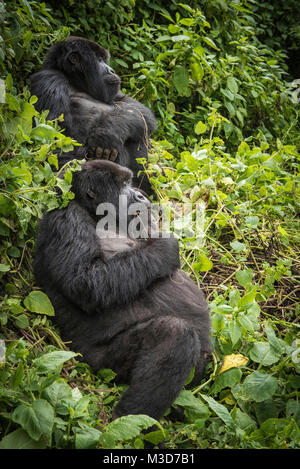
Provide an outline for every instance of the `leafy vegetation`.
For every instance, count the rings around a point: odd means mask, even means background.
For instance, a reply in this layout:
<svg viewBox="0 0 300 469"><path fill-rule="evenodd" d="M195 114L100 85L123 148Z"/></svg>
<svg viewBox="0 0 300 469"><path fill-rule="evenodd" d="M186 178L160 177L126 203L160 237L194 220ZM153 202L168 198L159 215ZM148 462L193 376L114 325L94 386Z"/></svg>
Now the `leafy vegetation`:
<svg viewBox="0 0 300 469"><path fill-rule="evenodd" d="M0 1L0 75L5 85L5 96L0 82L0 234L1 322L0 343L0 448L143 448L146 439L154 444L164 440L167 448L300 448L300 387L299 280L299 249L297 185L299 134L299 103L292 99L294 77L289 76L280 35L286 23L276 10L267 8L267 2L217 0L203 0L181 3L143 0L74 2L70 0L42 3L31 0L13 0L6 6ZM52 43L66 38L70 32L97 40L111 51L113 65L122 78L124 91L143 101L154 110L159 120L159 130L154 140L148 169L159 198L169 214L174 231L184 233L180 238L183 269L203 288L210 303L215 353L204 380L198 388L180 393L174 405L184 407L184 420L177 420L166 414L157 430L145 435L141 432L155 423L148 416L127 416L110 423L111 411L123 388L114 384L114 372L103 369L95 375L60 338L51 321L54 311L47 297L36 287L32 271L32 261L36 224L44 210L64 207L73 196L69 189L77 163L68 164L63 179L57 178L55 148L69 150L77 143L64 135L59 122L48 122L46 113L38 114L26 86L30 74L39 67L45 52ZM180 211L182 204L189 208L183 217ZM274 13L277 27L271 28Z"/></svg>

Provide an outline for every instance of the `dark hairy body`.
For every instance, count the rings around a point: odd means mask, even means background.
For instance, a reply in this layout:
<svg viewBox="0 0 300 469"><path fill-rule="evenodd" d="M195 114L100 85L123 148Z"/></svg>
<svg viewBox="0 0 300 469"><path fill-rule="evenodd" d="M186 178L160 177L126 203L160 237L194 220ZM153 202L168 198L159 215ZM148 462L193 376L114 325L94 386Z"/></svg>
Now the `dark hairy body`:
<svg viewBox="0 0 300 469"><path fill-rule="evenodd" d="M120 242L108 237L103 241L96 233L97 224L96 209L99 203L108 201L118 208L118 195L128 194L128 204L137 201L148 204L147 200L129 185L130 171L111 162L96 160L85 163L82 171L74 174L73 189L75 198L66 209L48 212L40 223L36 245L35 262L36 279L50 298L55 308L55 320L64 340L72 341L72 349L82 354L84 360L96 371L102 368L111 368L116 372L118 381L130 385L115 408L113 416L142 413L159 419L171 405L183 387L194 366L195 372L192 386L201 382L208 355L211 351L209 310L203 294L188 276L180 270L178 242L174 237L162 237L134 240L124 237Z"/></svg>
<svg viewBox="0 0 300 469"><path fill-rule="evenodd" d="M65 133L78 141L83 146L75 147L73 151L61 154L59 158L59 167L73 159L91 158L108 159L131 169L133 173L133 185L140 187L151 196L153 193L147 177L143 171L143 166L137 162L136 158L148 158L149 137L156 127L156 121L152 112L141 103L120 92L120 79L108 64L109 54L107 50L87 39L70 36L68 40L54 45L49 50L43 65L43 69L31 76L30 92L38 97L36 107L38 111L49 110L48 118L52 120L64 114L64 121Z"/></svg>

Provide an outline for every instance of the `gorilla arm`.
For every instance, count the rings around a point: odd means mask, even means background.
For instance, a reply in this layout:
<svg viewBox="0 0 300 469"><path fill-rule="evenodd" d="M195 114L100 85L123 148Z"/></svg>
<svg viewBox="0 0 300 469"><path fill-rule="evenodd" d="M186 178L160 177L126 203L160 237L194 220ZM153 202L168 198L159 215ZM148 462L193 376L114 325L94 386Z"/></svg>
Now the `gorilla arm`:
<svg viewBox="0 0 300 469"><path fill-rule="evenodd" d="M49 110L48 119L52 120L58 117L62 114L64 114L64 125L69 132L72 127L72 116L70 110L69 85L67 80L63 73L57 71L45 69L32 75L30 78L30 90L32 95L38 96L38 100L35 106L38 111Z"/></svg>
<svg viewBox="0 0 300 469"><path fill-rule="evenodd" d="M90 128L87 144L92 155L105 149L114 148L118 154L128 142L142 143L147 146L148 141L151 134L156 128L156 120L151 110L147 108L142 104L127 96L119 93L112 106L94 120L93 124Z"/></svg>
<svg viewBox="0 0 300 469"><path fill-rule="evenodd" d="M43 260L36 258L36 275L47 293L47 287L57 290L83 310L89 312L129 303L134 299L157 279L167 277L180 267L178 244L176 238L167 238L150 239L145 243L138 244L138 248L118 253L112 257L105 260L96 234L95 223L85 210L75 202L71 202L66 210L58 210L48 213L42 221L36 250L37 256L42 252Z"/></svg>

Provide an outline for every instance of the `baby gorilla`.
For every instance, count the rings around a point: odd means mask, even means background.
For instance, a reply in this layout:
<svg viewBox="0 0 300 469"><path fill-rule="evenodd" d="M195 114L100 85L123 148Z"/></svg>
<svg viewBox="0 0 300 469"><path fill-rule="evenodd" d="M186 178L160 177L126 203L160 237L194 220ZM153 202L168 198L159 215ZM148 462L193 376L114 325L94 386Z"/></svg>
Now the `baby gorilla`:
<svg viewBox="0 0 300 469"><path fill-rule="evenodd" d="M201 380L208 356L212 350L209 334L210 328L209 310L203 294L188 276L180 270L178 242L174 237L150 237L143 239L132 239L124 232L121 239L99 235L99 204L110 202L117 211L116 229L120 228L119 212L121 196L126 196L128 210L136 201L149 209L150 203L141 193L130 186L131 171L112 162L101 160L91 160L84 164L81 171L74 174L72 186L75 198L65 209L48 212L40 222L37 239L34 265L36 278L53 303L55 310L55 320L64 340L72 341L72 349L82 354L84 360L96 371L102 368L110 368L116 372L118 381L130 385L115 408L114 417L130 414L146 414L156 419L160 418L171 405L183 387L191 371L195 366L195 373L191 385L197 385Z"/></svg>

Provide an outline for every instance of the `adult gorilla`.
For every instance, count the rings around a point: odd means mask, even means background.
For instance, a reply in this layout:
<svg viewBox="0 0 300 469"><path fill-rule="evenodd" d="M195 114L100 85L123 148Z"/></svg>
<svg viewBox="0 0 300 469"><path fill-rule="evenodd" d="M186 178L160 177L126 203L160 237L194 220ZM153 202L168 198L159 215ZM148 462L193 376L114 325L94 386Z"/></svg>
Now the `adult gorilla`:
<svg viewBox="0 0 300 469"><path fill-rule="evenodd" d="M85 361L96 371L102 368L110 368L115 371L119 382L131 384L113 411L116 417L128 414L147 414L157 419L165 413L183 387L191 370L195 366L195 373L192 385L197 385L201 380L208 356L212 350L209 335L210 324L208 307L203 294L188 276L180 270L178 243L174 237L162 238L130 239L125 232L118 245L115 238L99 238L99 217L95 216L98 204L110 201L118 209L120 195L127 196L127 204L139 202L139 207L147 206L150 202L130 186L131 171L110 161L92 160L84 164L82 171L75 173L72 188L76 197L65 209L48 212L40 223L35 252L35 273L37 281L51 299L55 309L55 320L64 340L72 341L72 349L82 354Z"/></svg>
<svg viewBox="0 0 300 469"><path fill-rule="evenodd" d="M31 93L39 97L36 105L37 111L50 110L48 117L51 121L64 113L65 133L80 142L83 146L75 147L74 151L62 154L58 161L60 166L71 159L94 158L109 159L129 168L134 172L134 185L140 187L149 195L153 193L147 177L143 172L138 177L138 172L143 170L143 166L137 163L136 158L147 158L150 135L156 127L156 121L151 111L140 103L120 92L120 79L108 65L109 55L108 51L99 45L89 40L83 38L70 36L68 40L57 44L51 47L44 62L42 71L36 73L31 76Z"/></svg>

